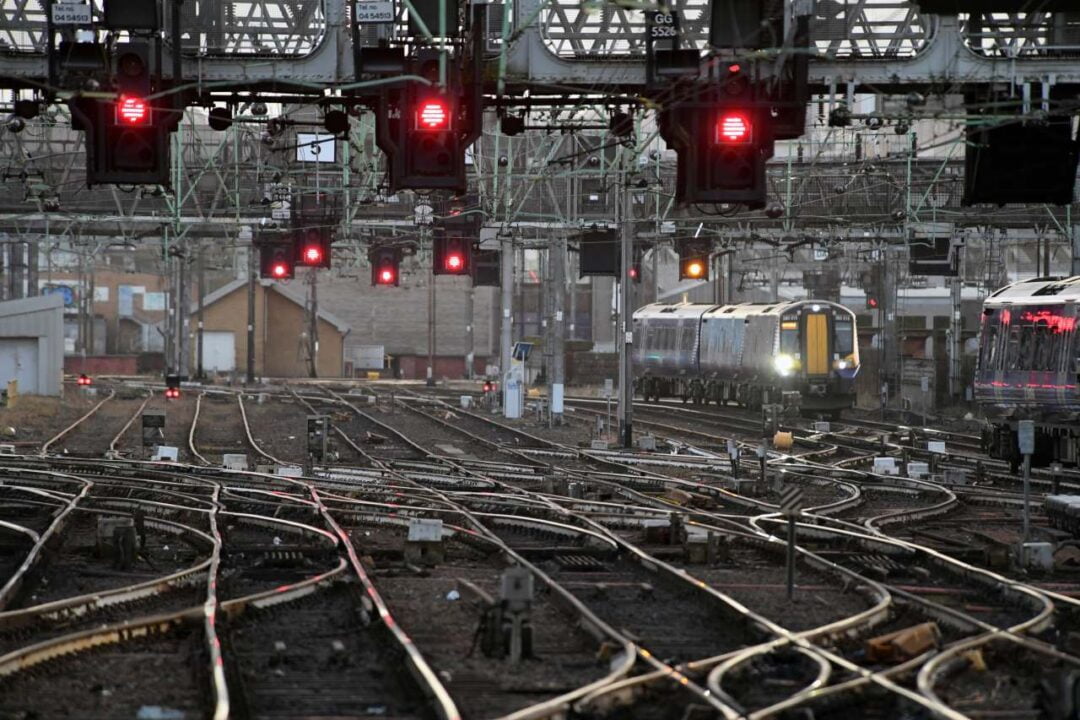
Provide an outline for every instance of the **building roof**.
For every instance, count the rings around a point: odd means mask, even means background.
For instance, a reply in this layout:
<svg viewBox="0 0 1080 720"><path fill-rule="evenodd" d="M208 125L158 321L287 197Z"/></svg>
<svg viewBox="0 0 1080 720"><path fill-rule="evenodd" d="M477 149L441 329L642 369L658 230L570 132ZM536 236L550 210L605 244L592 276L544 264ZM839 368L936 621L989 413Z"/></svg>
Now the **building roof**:
<svg viewBox="0 0 1080 720"><path fill-rule="evenodd" d="M274 281L260 280L259 284L266 290L272 290L301 307L306 307L306 299L302 293L289 286ZM208 294L203 299L204 306L209 306L230 295L234 292L246 287L247 281L242 278L238 278ZM320 308L318 312L318 317L334 326L340 332L344 335L351 331L351 326L330 312ZM198 303L192 303L189 308L189 313L193 315L198 311Z"/></svg>
<svg viewBox="0 0 1080 720"><path fill-rule="evenodd" d="M0 302L0 316L10 316L63 308L64 302L60 294L48 294Z"/></svg>

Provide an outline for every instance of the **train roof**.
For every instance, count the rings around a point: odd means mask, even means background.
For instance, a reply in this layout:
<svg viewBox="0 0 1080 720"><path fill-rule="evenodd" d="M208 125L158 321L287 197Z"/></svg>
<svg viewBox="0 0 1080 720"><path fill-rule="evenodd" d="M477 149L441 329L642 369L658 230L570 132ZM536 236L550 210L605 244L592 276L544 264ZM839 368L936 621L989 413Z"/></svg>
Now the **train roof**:
<svg viewBox="0 0 1080 720"><path fill-rule="evenodd" d="M652 303L636 309L633 314L633 319L660 318L680 319L687 318L699 318L703 313L717 306L709 303Z"/></svg>
<svg viewBox="0 0 1080 720"><path fill-rule="evenodd" d="M850 311L843 306L829 301L815 300L797 300L766 303L739 303L728 305L721 305L705 303L654 303L643 306L634 312L634 319L657 318L698 318L702 316L713 317L733 317L744 318L754 316L767 316L778 315L804 305L819 305L825 307L841 308Z"/></svg>
<svg viewBox="0 0 1080 720"><path fill-rule="evenodd" d="M1028 305L1042 305L1080 301L1080 275L1071 277L1043 277L1020 281L1001 288L986 298L984 306L995 307L1013 304Z"/></svg>
<svg viewBox="0 0 1080 720"><path fill-rule="evenodd" d="M829 301L817 300L798 300L770 303L740 303L731 305L715 306L708 310L705 318L735 317L776 316L803 306L817 306L847 309L843 306Z"/></svg>

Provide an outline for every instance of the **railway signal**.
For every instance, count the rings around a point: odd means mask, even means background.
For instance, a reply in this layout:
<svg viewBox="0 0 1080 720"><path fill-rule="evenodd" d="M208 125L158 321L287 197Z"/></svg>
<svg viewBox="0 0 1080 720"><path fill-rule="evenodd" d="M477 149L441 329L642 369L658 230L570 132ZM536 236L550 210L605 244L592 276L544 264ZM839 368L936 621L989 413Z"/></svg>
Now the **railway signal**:
<svg viewBox="0 0 1080 720"><path fill-rule="evenodd" d="M264 279L281 280L293 279L295 272L295 248L291 242L276 241L263 244L260 248L260 277Z"/></svg>
<svg viewBox="0 0 1080 720"><path fill-rule="evenodd" d="M583 233L579 239L579 277L594 276L607 276L620 277L621 247L618 235L613 229L595 229Z"/></svg>
<svg viewBox="0 0 1080 720"><path fill-rule="evenodd" d="M709 269L709 253L707 245L698 242L696 243L686 243L678 248L679 256L679 280L689 279L694 280L708 280L710 276Z"/></svg>
<svg viewBox="0 0 1080 720"><path fill-rule="evenodd" d="M663 138L678 154L676 195L679 203L704 203L743 204L753 209L764 207L767 194L765 171L766 160L773 155L773 122L768 101L756 97L757 90L739 64L728 66L728 76L720 84L700 88L687 99L669 103L660 114L660 131Z"/></svg>
<svg viewBox="0 0 1080 720"><path fill-rule="evenodd" d="M472 259L472 241L465 237L440 234L435 236L433 246L433 274L438 275L471 275Z"/></svg>
<svg viewBox="0 0 1080 720"><path fill-rule="evenodd" d="M399 286L400 275L401 249L386 247L376 247L369 250L369 260L372 272L371 281L372 286Z"/></svg>
<svg viewBox="0 0 1080 720"><path fill-rule="evenodd" d="M876 310L880 308L882 299L884 292L884 284L883 269L881 265L875 265L861 274L861 280L865 295L865 305L867 310Z"/></svg>
<svg viewBox="0 0 1080 720"><path fill-rule="evenodd" d="M438 51L421 50L415 58L402 59L403 66L414 75L428 79L432 85L410 81L400 88L386 88L379 93L376 120L376 142L388 158L390 189L443 190L464 193L467 188L465 151L479 135L481 128L481 114L479 60L473 57L470 66L460 65L446 75L446 87L440 90L433 89L440 76Z"/></svg>
<svg viewBox="0 0 1080 720"><path fill-rule="evenodd" d="M314 228L307 228L296 231L295 240L295 256L298 264L307 267L331 268L332 237L328 229Z"/></svg>
<svg viewBox="0 0 1080 720"><path fill-rule="evenodd" d="M176 129L181 113L172 103L172 98L149 101L153 94L162 89L161 79L155 72L153 46L148 40L116 43L114 54L98 79L105 90L110 90L116 95L110 99L78 97L69 101L72 117L72 128L86 132L87 184L136 184L167 185L169 181L169 134Z"/></svg>
<svg viewBox="0 0 1080 720"><path fill-rule="evenodd" d="M167 399L178 399L180 396L180 376L173 374L166 375L166 388L164 392L164 397Z"/></svg>
<svg viewBox="0 0 1080 720"><path fill-rule="evenodd" d="M91 378L84 373L80 374L76 381L78 386L90 386L93 384Z"/></svg>
<svg viewBox="0 0 1080 720"><path fill-rule="evenodd" d="M629 271L629 276L631 281L636 284L642 283L642 270L643 258L646 248L640 245L635 245L633 249L632 259Z"/></svg>

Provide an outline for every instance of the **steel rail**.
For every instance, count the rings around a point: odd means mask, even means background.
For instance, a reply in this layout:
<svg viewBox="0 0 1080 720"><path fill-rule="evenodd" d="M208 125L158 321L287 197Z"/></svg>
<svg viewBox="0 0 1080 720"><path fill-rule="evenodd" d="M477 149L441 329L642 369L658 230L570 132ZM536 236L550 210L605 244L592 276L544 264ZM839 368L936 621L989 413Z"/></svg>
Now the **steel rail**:
<svg viewBox="0 0 1080 720"><path fill-rule="evenodd" d="M243 400L243 393L239 392L236 396L243 423L245 434L249 443L254 450L265 458L278 465L292 465L292 463L288 463L270 454L261 448L256 442L252 434Z"/></svg>
<svg viewBox="0 0 1080 720"><path fill-rule="evenodd" d="M188 437L188 442L189 448L193 456L205 466L211 466L210 461L198 452L195 442L196 430L200 412L202 400L206 392L201 392L196 398L196 402L192 420L189 430Z"/></svg>
<svg viewBox="0 0 1080 720"><path fill-rule="evenodd" d="M217 584L220 570L222 541L218 525L218 513L220 486L214 488L212 498L216 508L209 514L210 534L214 538L207 575L207 588L206 599L202 607L204 633L210 661L210 669L211 685L214 697L214 710L211 716L216 720L228 720L230 709L228 686L226 681L220 641L218 637L216 623L219 606L217 595Z"/></svg>
<svg viewBox="0 0 1080 720"><path fill-rule="evenodd" d="M142 413L146 406L149 402L153 395L152 389L147 396L121 429L114 438L110 441L108 454L111 456L116 454L116 447L120 440L135 421Z"/></svg>
<svg viewBox="0 0 1080 720"><path fill-rule="evenodd" d="M55 517L30 550L20 565L0 589L0 610L6 608L20 589L26 576L36 565L40 561L45 545L58 535L81 500L87 497L93 485L92 481L83 480L83 487L81 491L71 498Z"/></svg>
<svg viewBox="0 0 1080 720"><path fill-rule="evenodd" d="M87 419L96 413L104 403L112 399L115 395L115 389L111 389L109 395L102 399L96 404L86 413L43 444L39 451L39 456L43 457L46 456L50 447L61 439Z"/></svg>
<svg viewBox="0 0 1080 720"><path fill-rule="evenodd" d="M365 570L347 533L341 528L322 502L317 489L313 486L309 486L312 499L318 507L320 515L337 536L346 552L353 571L363 586L383 625L398 643L405 655L413 675L422 690L427 694L434 705L434 710L442 720L461 720L461 715L448 692L416 646L395 620Z"/></svg>

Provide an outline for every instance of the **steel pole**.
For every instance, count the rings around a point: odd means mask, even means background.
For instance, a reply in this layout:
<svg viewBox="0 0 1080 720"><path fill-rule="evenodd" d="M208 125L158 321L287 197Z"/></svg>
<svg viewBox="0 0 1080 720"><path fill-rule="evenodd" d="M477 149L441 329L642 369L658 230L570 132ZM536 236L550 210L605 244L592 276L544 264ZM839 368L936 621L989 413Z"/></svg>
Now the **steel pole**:
<svg viewBox="0 0 1080 720"><path fill-rule="evenodd" d="M435 317L436 307L435 286L436 276L433 271L429 276L428 295L428 324L427 353L426 386L434 386L435 382L434 375L434 367L436 322Z"/></svg>
<svg viewBox="0 0 1080 720"><path fill-rule="evenodd" d="M1025 452L1023 463L1023 543L1026 545L1030 540L1030 481L1031 455Z"/></svg>
<svg viewBox="0 0 1080 720"><path fill-rule="evenodd" d="M249 248L247 263L247 312L248 316L247 329L246 384L251 385L255 384L255 338L256 304L255 279L257 266L255 257L257 249L253 241Z"/></svg>
<svg viewBox="0 0 1080 720"><path fill-rule="evenodd" d="M475 288L470 278L468 288L466 289L465 300L465 370L464 374L465 378L470 380L474 378L475 340L474 333L474 302Z"/></svg>
<svg viewBox="0 0 1080 720"><path fill-rule="evenodd" d="M961 382L962 368L962 346L961 327L962 323L961 310L962 276L951 279L951 313L949 355L949 394L954 400L960 398L962 394Z"/></svg>
<svg viewBox="0 0 1080 720"><path fill-rule="evenodd" d="M629 278L631 265L634 230L633 226L632 195L625 168L621 174L622 184L622 194L620 227L621 233L621 249L619 283L620 297L616 341L620 350L619 365L619 403L618 407L620 438L622 447L631 448L633 444L632 417L633 384L632 369L632 330L631 285Z"/></svg>
<svg viewBox="0 0 1080 720"><path fill-rule="evenodd" d="M555 252L551 262L553 319L552 323L553 345L553 352L551 372L550 414L553 423L561 425L563 416L563 402L565 367L565 343L564 312L566 248L568 243L565 237L559 237L554 242Z"/></svg>
<svg viewBox="0 0 1080 720"><path fill-rule="evenodd" d="M500 240L500 272L501 278L500 285L501 307L500 336L500 361L499 370L501 377L501 387L504 409L507 405L506 398L507 386L506 379L510 371L513 333L514 248L510 234L503 234Z"/></svg>
<svg viewBox="0 0 1080 720"><path fill-rule="evenodd" d="M200 379L205 377L204 364L204 299L206 294L205 285L205 263L204 258L205 246L203 242L199 240L197 275L197 363L196 376Z"/></svg>

